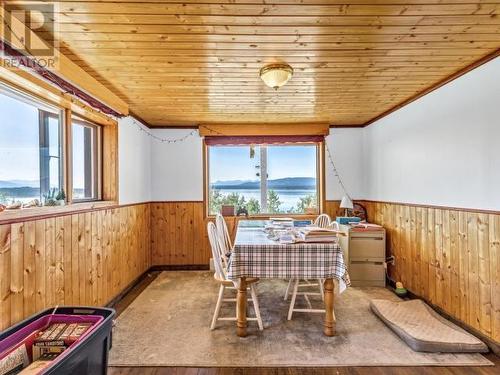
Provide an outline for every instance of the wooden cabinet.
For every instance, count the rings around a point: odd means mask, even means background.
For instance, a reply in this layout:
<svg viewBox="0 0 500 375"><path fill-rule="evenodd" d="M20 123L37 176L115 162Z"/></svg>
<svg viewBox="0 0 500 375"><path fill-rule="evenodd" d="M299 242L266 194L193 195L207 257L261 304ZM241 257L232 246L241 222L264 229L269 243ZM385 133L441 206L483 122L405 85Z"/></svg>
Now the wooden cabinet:
<svg viewBox="0 0 500 375"><path fill-rule="evenodd" d="M385 230L373 231L354 231L347 225L340 225L341 230L347 233L347 236L338 238L343 251L345 262L347 263L352 286L385 286L385 270L384 266L385 256Z"/></svg>

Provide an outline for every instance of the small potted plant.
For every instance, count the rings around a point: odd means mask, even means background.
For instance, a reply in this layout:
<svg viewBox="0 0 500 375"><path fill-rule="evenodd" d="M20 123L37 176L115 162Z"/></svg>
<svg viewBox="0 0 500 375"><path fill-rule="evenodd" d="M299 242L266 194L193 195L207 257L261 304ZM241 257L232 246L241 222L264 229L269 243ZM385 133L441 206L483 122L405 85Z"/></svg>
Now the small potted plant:
<svg viewBox="0 0 500 375"><path fill-rule="evenodd" d="M44 206L54 206L58 205L58 203L56 199L56 191L58 191L54 188L50 189L43 195L44 199Z"/></svg>
<svg viewBox="0 0 500 375"><path fill-rule="evenodd" d="M66 197L64 189L60 189L55 197L56 201L57 201L58 205L63 206L64 206L66 202L65 201Z"/></svg>

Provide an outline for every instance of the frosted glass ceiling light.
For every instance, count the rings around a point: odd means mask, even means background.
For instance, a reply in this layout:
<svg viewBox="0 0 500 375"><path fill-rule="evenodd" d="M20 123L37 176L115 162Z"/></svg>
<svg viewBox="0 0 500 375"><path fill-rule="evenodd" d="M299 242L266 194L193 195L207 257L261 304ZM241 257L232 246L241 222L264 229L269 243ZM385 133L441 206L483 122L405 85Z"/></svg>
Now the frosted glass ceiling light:
<svg viewBox="0 0 500 375"><path fill-rule="evenodd" d="M286 84L291 78L293 74L293 68L287 64L272 64L261 68L260 73L260 77L266 85L276 90L280 87Z"/></svg>

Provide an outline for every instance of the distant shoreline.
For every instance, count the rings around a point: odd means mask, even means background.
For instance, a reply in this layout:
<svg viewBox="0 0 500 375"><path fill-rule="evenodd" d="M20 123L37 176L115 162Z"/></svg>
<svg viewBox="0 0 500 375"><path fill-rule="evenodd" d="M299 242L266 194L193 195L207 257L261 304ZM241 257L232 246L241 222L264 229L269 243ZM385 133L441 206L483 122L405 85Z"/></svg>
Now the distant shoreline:
<svg viewBox="0 0 500 375"><path fill-rule="evenodd" d="M210 186L211 190L259 190L260 186L253 187L237 186L230 185L216 186L212 186L214 185ZM291 186L289 187L268 187L268 190L308 190L315 191L317 187L305 186Z"/></svg>

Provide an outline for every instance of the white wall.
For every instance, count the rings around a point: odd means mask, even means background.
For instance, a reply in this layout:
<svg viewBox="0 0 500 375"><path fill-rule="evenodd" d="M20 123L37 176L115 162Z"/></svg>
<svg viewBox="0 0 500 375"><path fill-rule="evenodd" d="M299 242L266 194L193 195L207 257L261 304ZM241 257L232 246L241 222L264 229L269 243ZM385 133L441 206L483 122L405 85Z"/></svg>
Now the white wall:
<svg viewBox="0 0 500 375"><path fill-rule="evenodd" d="M365 128L365 149L366 199L374 200L448 206L467 208L500 210L500 57L472 71Z"/></svg>
<svg viewBox="0 0 500 375"><path fill-rule="evenodd" d="M119 120L118 127L119 176L119 203L124 204L151 201L151 138L145 133L140 130L134 122L130 116ZM143 129L148 129L141 125Z"/></svg>
<svg viewBox="0 0 500 375"><path fill-rule="evenodd" d="M337 128L330 129L330 134L326 139L327 144L338 172L341 177L348 194L354 199L362 199L365 195L365 187L363 181L363 177L364 157L363 128L347 128L343 129ZM328 157L328 152L326 149L326 165L325 169L326 173L326 200L340 200L345 194L338 181Z"/></svg>
<svg viewBox="0 0 500 375"><path fill-rule="evenodd" d="M156 201L203 201L203 170L202 139L196 134L187 138L182 142L172 144L164 143L156 140L152 140L151 149L151 163L152 167L151 184L151 200ZM190 129L159 129L152 132L155 136L166 139L176 139L185 136L194 130Z"/></svg>
<svg viewBox="0 0 500 375"><path fill-rule="evenodd" d="M196 135L188 138L183 142L175 144L162 143L156 140L151 140L151 160L152 166L151 189L151 200L156 201L203 201L203 170L202 139ZM356 182L363 176L362 170L363 162L362 151L363 141L361 128L355 129L332 129L327 141L332 152L333 157L342 176L350 195L354 198L359 198L363 196L362 190L363 185ZM327 164L327 200L341 199L344 194L340 188L329 164ZM171 139L180 138L193 130L171 129L159 129L152 131L155 136Z"/></svg>

